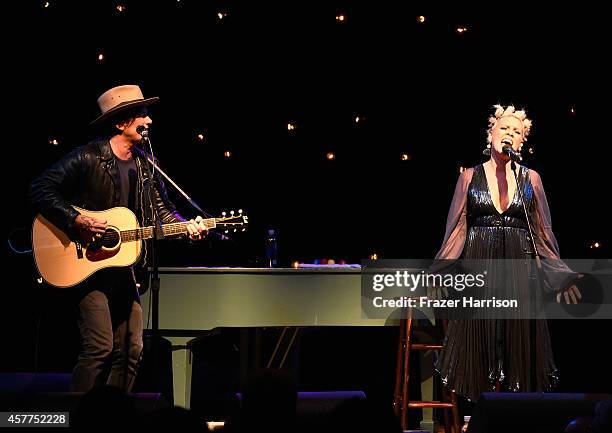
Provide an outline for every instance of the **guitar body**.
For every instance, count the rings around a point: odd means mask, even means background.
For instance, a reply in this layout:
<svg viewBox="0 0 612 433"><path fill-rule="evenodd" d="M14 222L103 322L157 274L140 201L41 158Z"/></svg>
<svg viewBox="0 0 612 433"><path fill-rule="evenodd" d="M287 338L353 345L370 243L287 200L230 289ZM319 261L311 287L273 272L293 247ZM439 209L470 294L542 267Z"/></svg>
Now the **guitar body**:
<svg viewBox="0 0 612 433"><path fill-rule="evenodd" d="M82 282L98 270L109 267L124 267L132 265L139 259L142 248L142 240L122 242L120 231L139 229L139 224L134 213L127 208L121 207L114 208L103 211L91 211L74 207L80 214L107 221L107 231L100 239L92 239L91 243L83 244L73 241L63 232L39 214L34 220L32 234L32 241L35 263L42 278L48 283L57 287L70 287Z"/></svg>

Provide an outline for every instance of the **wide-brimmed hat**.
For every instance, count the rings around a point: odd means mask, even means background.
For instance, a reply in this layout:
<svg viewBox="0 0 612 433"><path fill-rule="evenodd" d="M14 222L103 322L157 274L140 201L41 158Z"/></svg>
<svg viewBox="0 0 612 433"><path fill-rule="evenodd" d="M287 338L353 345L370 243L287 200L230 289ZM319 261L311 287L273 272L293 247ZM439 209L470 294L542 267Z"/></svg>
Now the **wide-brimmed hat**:
<svg viewBox="0 0 612 433"><path fill-rule="evenodd" d="M141 90L138 85L122 85L110 89L105 92L98 98L97 102L101 112L100 116L90 123L90 125L96 125L116 114L131 108L142 106L147 106L157 101L160 98L154 97L145 99Z"/></svg>

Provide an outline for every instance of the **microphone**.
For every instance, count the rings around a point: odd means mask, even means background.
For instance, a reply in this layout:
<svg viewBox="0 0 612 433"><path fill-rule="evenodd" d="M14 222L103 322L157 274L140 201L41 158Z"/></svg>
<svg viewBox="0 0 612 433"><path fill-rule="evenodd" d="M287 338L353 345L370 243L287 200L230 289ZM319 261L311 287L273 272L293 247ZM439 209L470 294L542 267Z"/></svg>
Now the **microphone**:
<svg viewBox="0 0 612 433"><path fill-rule="evenodd" d="M143 124L136 127L136 132L140 134L143 140L148 140L149 132L147 127Z"/></svg>
<svg viewBox="0 0 612 433"><path fill-rule="evenodd" d="M511 160L515 162L519 162L523 160L519 152L516 152L510 145L506 144L502 146L502 152L506 154Z"/></svg>

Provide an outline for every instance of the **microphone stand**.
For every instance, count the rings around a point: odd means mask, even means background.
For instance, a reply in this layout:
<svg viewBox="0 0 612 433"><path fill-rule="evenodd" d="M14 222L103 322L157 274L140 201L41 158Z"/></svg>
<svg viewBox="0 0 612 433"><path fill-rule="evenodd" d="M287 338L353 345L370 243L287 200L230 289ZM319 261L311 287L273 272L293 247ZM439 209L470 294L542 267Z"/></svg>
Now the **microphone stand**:
<svg viewBox="0 0 612 433"><path fill-rule="evenodd" d="M212 217L206 212L173 181L156 163L154 159L151 143L148 137L148 132L146 129L136 130L142 137L142 142L148 144L150 155L143 149L134 145L132 148L141 156L146 160L144 166L149 178L149 184L148 188L149 204L152 210L153 234L151 253L151 278L150 280L152 311L151 340L152 338L151 347L153 371L156 378L160 379L161 375L157 374L159 370L159 350L160 346L159 323L159 297L160 285L157 241L164 238L163 230L156 205L154 205L151 194L151 189L153 186L153 175L158 172L197 210L205 217ZM224 240L228 238L218 233L214 233ZM150 163L152 167L151 171L149 168Z"/></svg>
<svg viewBox="0 0 612 433"><path fill-rule="evenodd" d="M132 147L153 166L155 171L160 173L187 201L191 206L201 213L204 218L212 218L212 215L203 210L195 201L174 182L172 178L167 175L144 150L136 146ZM226 240L230 239L229 237L217 232L211 231L210 230L209 235L212 234L216 236L222 240Z"/></svg>
<svg viewBox="0 0 612 433"><path fill-rule="evenodd" d="M508 155L511 157L511 169L514 175L517 189L519 193L519 197L526 220L528 228L529 238L531 244L533 257L534 257L536 266L537 280L539 285L538 290L542 288L544 283L543 278L543 271L540 257L534 237L530 218L526 206L523 190L523 186L519 185L519 181L517 173L517 166L511 154ZM530 388L533 389L537 386L536 361L537 348L536 339L536 318L530 319ZM536 296L534 291L531 291L530 298L532 305L535 309L536 304L535 300ZM529 393L531 390L527 390Z"/></svg>
<svg viewBox="0 0 612 433"><path fill-rule="evenodd" d="M163 230L157 208L154 204L151 191L153 187L155 168L151 171L146 163L142 165L148 176L149 182L147 187L148 204L151 210L151 220L153 227L153 233L151 245L151 263L152 273L150 281L150 285L153 307L153 322L151 335L152 341L151 347L152 357L154 361L154 371L158 371L159 335L159 326L158 311L160 282L158 268L158 248L157 241L164 238ZM124 342L124 360L122 384L123 389L127 392L132 385L134 377L128 379L129 373L129 360L131 336L130 325L131 312L133 305L130 305L125 324L126 328ZM148 138L148 133L141 129L142 141L148 143L153 154L151 144ZM135 370L138 370L143 351L142 350L136 362ZM141 155L146 156L144 151L133 146ZM136 284L136 279L132 268L132 274ZM146 203L142 203L143 208Z"/></svg>
<svg viewBox="0 0 612 433"><path fill-rule="evenodd" d="M155 171L159 172L169 183L173 185L178 192L182 194L185 199L199 212L204 216L210 217L198 204L177 185L161 168L157 165L153 159L149 157L144 150L136 146L132 147L142 156L153 166ZM145 140L150 143L148 139Z"/></svg>
<svg viewBox="0 0 612 433"><path fill-rule="evenodd" d="M149 200L149 205L151 209L151 217L153 226L153 230L151 254L151 268L152 272L151 279L151 291L153 304L152 321L152 330L155 337L159 329L158 309L160 282L159 276L158 253L158 246L157 241L164 238L163 230L157 208L153 202L151 189L154 187L154 177L157 165L153 164L153 170L150 170L148 164L144 164L145 171L147 172L149 179L149 183L147 191ZM147 160L152 161L143 150L136 148ZM143 137L143 141L151 145L148 137Z"/></svg>
<svg viewBox="0 0 612 433"><path fill-rule="evenodd" d="M155 163L152 170L149 169L149 164L145 162L143 166L149 180L147 187L148 205L151 211L151 221L153 228L153 234L151 244L151 265L150 284L152 308L152 320L150 349L151 353L151 361L153 376L157 379L161 378L159 366L160 341L159 328L159 294L160 290L158 241L164 238L164 234L158 210L153 200L152 188L154 188L154 178L156 170ZM132 147L147 160L152 161L144 150L134 146ZM142 134L142 142L148 144L150 149L151 155L153 155L151 144L148 138L148 134ZM156 388L160 387L160 383L156 383Z"/></svg>

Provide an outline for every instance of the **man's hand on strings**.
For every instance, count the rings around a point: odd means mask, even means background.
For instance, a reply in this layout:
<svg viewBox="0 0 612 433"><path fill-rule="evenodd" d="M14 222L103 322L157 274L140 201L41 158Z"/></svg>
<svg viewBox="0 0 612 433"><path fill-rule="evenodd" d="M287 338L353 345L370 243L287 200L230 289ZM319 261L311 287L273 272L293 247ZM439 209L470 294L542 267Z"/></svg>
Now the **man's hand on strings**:
<svg viewBox="0 0 612 433"><path fill-rule="evenodd" d="M195 219L191 219L186 226L189 233L190 239L195 240L200 240L204 238L208 233L208 229L205 224L204 220L201 216L197 216Z"/></svg>
<svg viewBox="0 0 612 433"><path fill-rule="evenodd" d="M107 225L107 221L84 215L81 214L76 217L74 221L74 225L77 229L82 239L86 243L92 242L101 237L105 233Z"/></svg>

